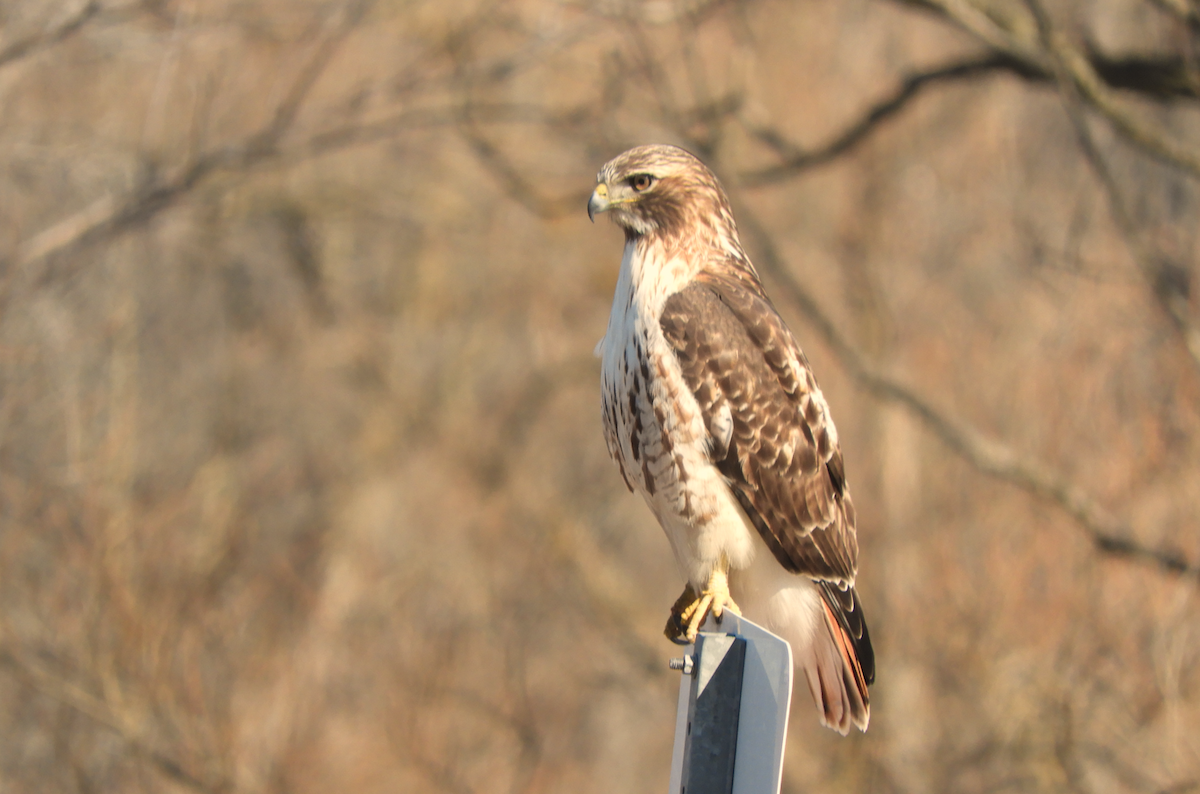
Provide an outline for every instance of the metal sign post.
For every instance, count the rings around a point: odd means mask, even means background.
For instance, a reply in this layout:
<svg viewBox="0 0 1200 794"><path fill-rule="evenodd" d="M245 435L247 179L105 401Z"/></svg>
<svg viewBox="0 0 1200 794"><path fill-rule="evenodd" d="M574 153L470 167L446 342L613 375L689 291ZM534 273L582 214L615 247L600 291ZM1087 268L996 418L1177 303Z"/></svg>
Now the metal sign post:
<svg viewBox="0 0 1200 794"><path fill-rule="evenodd" d="M669 794L779 794L792 684L792 658L788 642L740 616L727 612L719 623L709 616L694 646L686 646L684 658L672 660L672 667L683 671L679 694Z"/></svg>

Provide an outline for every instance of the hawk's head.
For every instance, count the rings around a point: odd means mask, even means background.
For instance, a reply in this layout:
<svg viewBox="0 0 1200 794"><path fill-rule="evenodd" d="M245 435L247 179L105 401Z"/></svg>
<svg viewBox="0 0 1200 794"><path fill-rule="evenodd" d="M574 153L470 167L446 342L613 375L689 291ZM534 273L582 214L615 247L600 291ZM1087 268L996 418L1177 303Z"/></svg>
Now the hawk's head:
<svg viewBox="0 0 1200 794"><path fill-rule="evenodd" d="M598 173L596 187L588 203L589 217L593 219L596 214L611 211L613 220L632 236L671 235L689 228L712 228L715 224L727 225L732 232L733 222L728 200L713 173L697 158L681 148L665 145L650 145L630 149L605 164Z"/></svg>

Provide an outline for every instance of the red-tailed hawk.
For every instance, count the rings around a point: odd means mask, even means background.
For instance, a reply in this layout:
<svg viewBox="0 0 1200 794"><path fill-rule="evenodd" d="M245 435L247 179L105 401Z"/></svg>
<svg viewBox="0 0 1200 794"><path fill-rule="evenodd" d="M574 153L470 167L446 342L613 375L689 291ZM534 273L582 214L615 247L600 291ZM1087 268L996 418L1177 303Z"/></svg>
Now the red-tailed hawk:
<svg viewBox="0 0 1200 794"><path fill-rule="evenodd" d="M588 206L589 218L606 211L625 232L626 241L608 327L596 351L601 358L603 423L609 450L629 488L640 492L666 533L687 585L672 610L665 634L675 641L692 641L709 610L718 617L727 608L745 614L788 640L825 725L846 734L852 724L865 731L869 718L868 684L874 681L874 655L854 583L858 564L855 518L834 423L805 356L768 297L741 244L728 199L712 172L695 157L676 147L658 145L633 148L602 166Z"/></svg>

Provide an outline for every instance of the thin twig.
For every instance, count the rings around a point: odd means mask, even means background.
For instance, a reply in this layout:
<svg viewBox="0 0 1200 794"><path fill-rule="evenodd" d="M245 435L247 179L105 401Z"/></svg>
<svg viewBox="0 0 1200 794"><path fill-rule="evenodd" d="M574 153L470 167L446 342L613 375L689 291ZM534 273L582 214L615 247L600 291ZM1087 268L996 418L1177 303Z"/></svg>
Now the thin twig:
<svg viewBox="0 0 1200 794"><path fill-rule="evenodd" d="M0 299L7 292L15 274L27 271L53 257L111 239L146 223L219 174L237 173L277 163L290 164L341 151L354 146L366 145L393 138L401 133L423 129L461 126L461 110L457 107L434 107L404 111L385 118L331 128L286 145L264 146L264 132L252 134L242 143L218 148L195 157L190 164L174 177L166 180L151 179L120 199L109 196L102 197L84 209L33 235L16 246L13 256L6 264L7 273L0 285ZM480 120L490 123L543 124L549 117L544 108L518 103L474 106L473 112ZM578 194L567 197L526 204L536 211L544 211L548 217L559 217L567 211L568 204L579 205Z"/></svg>
<svg viewBox="0 0 1200 794"><path fill-rule="evenodd" d="M327 33L316 45L312 54L293 81L285 98L276 108L272 121L256 137L256 145L272 149L292 127L301 109L313 88L350 34L373 4L373 0L358 0L341 10L328 20L325 26Z"/></svg>
<svg viewBox="0 0 1200 794"><path fill-rule="evenodd" d="M1103 187L1113 219L1149 289L1173 323L1196 367L1200 371L1200 325L1193 316L1188 299L1189 284L1186 279L1171 277L1178 267L1156 252L1141 233L1120 187L1092 135L1084 110L1084 102L1078 82L1072 79L1067 62L1060 59L1061 49L1053 46L1055 35L1048 15L1037 0L1023 0L1035 19L1044 45L1055 56L1054 69L1064 106L1072 123L1084 158Z"/></svg>
<svg viewBox="0 0 1200 794"><path fill-rule="evenodd" d="M746 125L748 132L775 151L784 160L779 164L744 173L739 177L742 187L756 187L781 182L803 171L823 165L850 151L879 129L882 123L897 115L928 88L972 79L989 74L1008 73L1031 83L1054 84L1054 74L1037 63L1025 61L1004 52L993 52L910 73L890 95L874 104L824 144L807 150L792 143L772 127ZM1108 85L1128 89L1159 98L1196 97L1200 92L1186 64L1178 58L1151 58L1136 56L1113 58L1096 54L1088 59L1094 73Z"/></svg>
<svg viewBox="0 0 1200 794"><path fill-rule="evenodd" d="M45 696L66 706L115 732L132 751L149 762L166 777L192 790L206 794L233 791L230 781L207 782L187 771L180 763L150 746L127 721L121 718L105 703L76 684L63 679L31 661L4 649L0 649L0 666L10 668L15 679Z"/></svg>
<svg viewBox="0 0 1200 794"><path fill-rule="evenodd" d="M325 27L327 31L275 110L270 121L260 130L250 135L239 144L225 146L194 157L175 177L164 181L153 177L119 201L106 195L83 210L34 235L16 246L13 256L5 265L4 281L0 286L0 298L7 294L16 275L56 255L115 236L154 217L216 173L250 168L263 162L282 157L281 141L293 126L313 87L370 3L363 0L347 7Z"/></svg>
<svg viewBox="0 0 1200 794"><path fill-rule="evenodd" d="M1170 138L1161 131L1144 122L1118 102L1113 92L1099 76L1086 56L1078 49L1056 35L1051 51L1062 63L1089 104L1103 115L1120 134L1151 157L1165 164L1179 168L1195 178L1200 178L1200 154Z"/></svg>
<svg viewBox="0 0 1200 794"><path fill-rule="evenodd" d="M761 126L748 128L749 132L784 159L780 164L740 174L737 184L744 187L755 187L779 183L804 171L827 163L846 153L861 143L885 122L895 116L926 89L937 85L972 79L985 74L1004 71L1019 72L1024 68L1021 62L999 53L954 62L930 69L909 74L891 94L873 105L827 142L812 149L805 150L788 141L775 129Z"/></svg>
<svg viewBox="0 0 1200 794"><path fill-rule="evenodd" d="M1191 33L1200 33L1200 8L1186 0L1150 0L1151 4L1174 16L1187 25Z"/></svg>
<svg viewBox="0 0 1200 794"><path fill-rule="evenodd" d="M460 126L460 131L480 162L500 183L506 194L539 217L549 220L560 218L572 212L581 212L590 191L578 191L562 197L547 197L521 175L520 171L492 144L471 126Z"/></svg>
<svg viewBox="0 0 1200 794"><path fill-rule="evenodd" d="M967 0L897 0L903 3L935 12L972 34L996 52L1019 61L1027 71L1049 76L1060 66L1068 74L1089 106L1098 111L1122 137L1156 160L1180 169L1194 178L1200 178L1200 154L1172 139L1162 131L1145 122L1118 101L1113 88L1103 80L1091 57L1059 35L1046 40L1036 34L1036 23L1028 36L1002 26L991 16Z"/></svg>
<svg viewBox="0 0 1200 794"><path fill-rule="evenodd" d="M65 40L81 30L88 21L101 12L99 0L91 0L78 11L65 21L52 30L30 36L12 43L0 51L0 67Z"/></svg>

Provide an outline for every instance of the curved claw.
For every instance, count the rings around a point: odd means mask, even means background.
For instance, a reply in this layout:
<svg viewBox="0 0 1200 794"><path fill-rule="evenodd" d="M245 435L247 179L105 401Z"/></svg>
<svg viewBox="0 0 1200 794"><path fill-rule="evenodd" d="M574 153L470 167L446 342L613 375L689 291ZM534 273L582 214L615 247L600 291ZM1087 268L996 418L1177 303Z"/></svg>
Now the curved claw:
<svg viewBox="0 0 1200 794"><path fill-rule="evenodd" d="M688 584L671 609L664 631L666 638L679 645L686 645L690 643L686 638L687 622L682 615L695 603L697 597L693 588Z"/></svg>
<svg viewBox="0 0 1200 794"><path fill-rule="evenodd" d="M700 628L709 613L719 619L726 608L739 615L742 611L733 600L729 591L727 575L719 569L713 572L704 590L697 596L689 584L673 606L664 632L665 636L673 642L683 645L694 643Z"/></svg>

